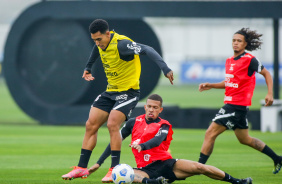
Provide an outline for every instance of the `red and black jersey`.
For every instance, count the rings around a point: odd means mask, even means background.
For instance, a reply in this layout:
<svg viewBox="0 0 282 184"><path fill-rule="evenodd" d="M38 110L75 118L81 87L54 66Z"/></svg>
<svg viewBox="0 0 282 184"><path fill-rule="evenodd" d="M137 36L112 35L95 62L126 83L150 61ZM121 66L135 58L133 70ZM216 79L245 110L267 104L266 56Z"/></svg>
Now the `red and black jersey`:
<svg viewBox="0 0 282 184"><path fill-rule="evenodd" d="M231 57L226 60L225 69L225 95L224 102L225 104L229 104L245 106L250 106L253 93L255 86L256 80L255 76L255 72L260 72L263 68L263 67L257 59L252 55L248 53L244 53L236 58L232 57ZM257 68L252 70L251 69L255 64Z"/></svg>
<svg viewBox="0 0 282 184"><path fill-rule="evenodd" d="M147 150L143 150L139 152L135 149L132 149L137 165L138 168L143 167L157 160L163 160L172 159L171 155L168 151L172 138L173 130L172 132L171 124L167 121L160 118L162 120L157 123L146 124L145 115L141 115L141 116L136 117L135 123L133 128L132 131L132 135L131 144L135 143L137 144L141 144L150 140L155 137L155 136L159 131L160 127L164 124L168 125L170 126L166 139L158 146Z"/></svg>
<svg viewBox="0 0 282 184"><path fill-rule="evenodd" d="M171 155L167 153L168 148L172 139L173 132L171 126L167 121L162 119L159 117L154 120L146 120L145 115L144 115L129 119L122 128L120 132L123 140L132 134L132 141L134 142L136 138L141 140L142 137L142 143L140 140L140 145L143 151L139 156L140 158L144 158L147 160L148 157L151 157L150 162L144 162L144 164L149 164L157 158L157 160L160 158L163 160L170 159ZM107 147L97 162L100 165L102 165L104 161L111 153L110 143ZM151 149L157 152L154 155L153 157L149 156L152 155L148 152L146 153L150 155L142 156L141 156L147 150L151 150ZM165 155L161 157L156 157L156 155ZM153 149L159 147L161 149ZM143 128L147 126L149 128ZM140 129L137 132L136 129ZM154 132L148 132L152 130ZM150 136L147 135L150 134Z"/></svg>

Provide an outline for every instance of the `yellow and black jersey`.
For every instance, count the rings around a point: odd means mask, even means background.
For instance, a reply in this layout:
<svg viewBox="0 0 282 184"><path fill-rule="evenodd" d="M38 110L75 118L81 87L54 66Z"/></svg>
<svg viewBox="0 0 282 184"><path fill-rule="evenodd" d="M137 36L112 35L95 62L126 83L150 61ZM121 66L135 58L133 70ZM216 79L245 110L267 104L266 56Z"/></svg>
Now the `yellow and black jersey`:
<svg viewBox="0 0 282 184"><path fill-rule="evenodd" d="M107 91L114 91L118 92L122 91L126 91L131 88L137 90L139 89L139 82L141 71L141 65L140 61L139 54L146 55L155 62L157 63L160 68L161 68L165 75L170 71L171 71L161 57L153 48L146 45L136 43L129 38L123 35L120 35L112 31L111 32L111 40L109 44L105 50L101 49L95 45L93 49L85 69L90 72L93 64L100 55L106 75L108 82Z"/></svg>
<svg viewBox="0 0 282 184"><path fill-rule="evenodd" d="M102 49L98 47L100 55L108 82L107 91L126 91L131 88L137 90L139 89L139 82L141 70L141 65L139 55L135 54L131 61L126 61L122 59L121 58L118 49L118 41L126 39L132 41L131 39L125 36L117 34L118 33L112 33L114 34L109 44L105 50L102 50Z"/></svg>

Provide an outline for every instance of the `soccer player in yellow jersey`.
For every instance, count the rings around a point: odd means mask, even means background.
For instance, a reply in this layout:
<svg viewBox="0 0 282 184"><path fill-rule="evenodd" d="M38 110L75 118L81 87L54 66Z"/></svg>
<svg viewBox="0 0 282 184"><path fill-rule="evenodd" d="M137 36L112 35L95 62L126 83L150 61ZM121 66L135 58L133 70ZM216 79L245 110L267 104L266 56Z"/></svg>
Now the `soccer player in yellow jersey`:
<svg viewBox="0 0 282 184"><path fill-rule="evenodd" d="M141 67L139 55L146 55L158 65L172 85L174 79L172 70L167 65L162 58L152 47L138 43L125 36L117 34L113 31L109 31L109 25L105 20L97 19L90 24L89 29L92 38L95 43L82 77L88 81L95 80L91 73L92 66L98 57L100 56L102 61L105 73L108 81L107 90L98 96L95 100L90 110L89 117L86 123L86 130L83 141L79 163L72 171L62 176L63 179L68 180L76 178L86 178L89 174L87 168L90 157L97 141L97 136L98 130L107 120L107 125L110 135L111 156L112 160L111 168L115 166L119 164L120 158L121 143L122 141L119 131L121 124L128 119L132 111L135 107L139 99L140 92L139 89L139 82L141 70ZM110 169L108 174L102 179L102 182L111 182L111 169Z"/></svg>

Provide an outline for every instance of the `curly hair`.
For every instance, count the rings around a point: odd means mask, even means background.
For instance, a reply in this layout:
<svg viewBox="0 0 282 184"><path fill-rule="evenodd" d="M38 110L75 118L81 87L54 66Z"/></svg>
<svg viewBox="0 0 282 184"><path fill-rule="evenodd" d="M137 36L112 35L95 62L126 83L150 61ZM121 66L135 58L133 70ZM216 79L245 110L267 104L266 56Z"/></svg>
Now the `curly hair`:
<svg viewBox="0 0 282 184"><path fill-rule="evenodd" d="M253 30L255 31L248 29L250 28L243 28L239 30L234 34L240 34L244 36L245 40L247 43L247 45L245 49L251 51L255 50L260 49L263 42L262 41L260 37L263 35L256 32L258 31Z"/></svg>
<svg viewBox="0 0 282 184"><path fill-rule="evenodd" d="M90 24L89 28L89 32L93 34L98 32L99 31L103 34L110 29L109 28L108 22L102 19L97 19L95 20Z"/></svg>

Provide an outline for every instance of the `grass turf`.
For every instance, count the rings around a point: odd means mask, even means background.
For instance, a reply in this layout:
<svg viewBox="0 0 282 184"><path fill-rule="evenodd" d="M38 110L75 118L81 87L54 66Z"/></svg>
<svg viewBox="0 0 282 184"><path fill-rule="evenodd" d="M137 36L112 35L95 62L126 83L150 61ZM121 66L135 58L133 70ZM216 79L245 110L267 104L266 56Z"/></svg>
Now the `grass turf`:
<svg viewBox="0 0 282 184"><path fill-rule="evenodd" d="M0 184L17 184L78 183L101 183L101 179L107 172L110 162L108 158L98 171L86 179L76 179L73 181L63 181L60 176L70 171L70 166L77 165L80 153L80 149L84 133L84 127L78 126L46 126L38 125L0 124ZM255 184L280 184L282 179L282 171L276 175L272 174L273 164L272 160L263 154L257 151L238 143L232 131L227 131L218 137L215 147L214 152L207 164L213 165L225 171L235 177L243 178L246 177L252 177ZM174 129L174 139L171 145L171 149L173 157L197 161L204 136L205 130ZM250 131L251 135L264 141L279 154L282 155L282 138L281 133L262 133L258 131ZM109 136L106 128L102 127L99 131L98 142L91 158L89 166L95 163L102 152L109 142ZM129 138L123 142L122 148L121 163L126 163L135 166L134 158L129 147ZM174 183L207 184L222 183L219 181L212 180L204 176L194 176L182 181L177 181Z"/></svg>
<svg viewBox="0 0 282 184"><path fill-rule="evenodd" d="M184 108L194 107L211 108L215 108L217 109L223 106L224 90L218 89L214 89L207 91L201 92L203 93L198 92L198 85L158 85L152 93L160 94L163 98L164 102L164 106L172 104L177 105ZM32 124L36 123L36 121L24 113L17 105L12 98L10 94L3 78L0 78L0 123L19 123ZM253 104L249 110L258 110L261 106L259 101L264 98L267 92L266 86L257 86L254 93L253 100ZM145 102L144 98L141 102Z"/></svg>

